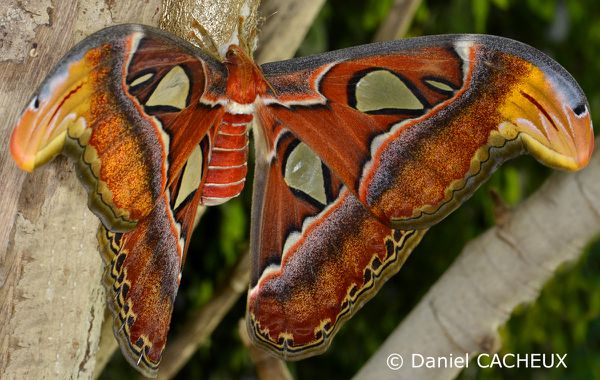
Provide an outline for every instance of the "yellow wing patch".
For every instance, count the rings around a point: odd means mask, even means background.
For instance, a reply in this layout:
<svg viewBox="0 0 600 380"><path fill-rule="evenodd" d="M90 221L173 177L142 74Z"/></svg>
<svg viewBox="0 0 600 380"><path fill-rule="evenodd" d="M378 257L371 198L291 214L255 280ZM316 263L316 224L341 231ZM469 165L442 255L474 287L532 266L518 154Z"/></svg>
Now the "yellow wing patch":
<svg viewBox="0 0 600 380"><path fill-rule="evenodd" d="M422 103L401 79L387 70L377 70L369 73L360 79L356 86L356 108L362 112L375 111L385 109L422 110L424 106Z"/></svg>

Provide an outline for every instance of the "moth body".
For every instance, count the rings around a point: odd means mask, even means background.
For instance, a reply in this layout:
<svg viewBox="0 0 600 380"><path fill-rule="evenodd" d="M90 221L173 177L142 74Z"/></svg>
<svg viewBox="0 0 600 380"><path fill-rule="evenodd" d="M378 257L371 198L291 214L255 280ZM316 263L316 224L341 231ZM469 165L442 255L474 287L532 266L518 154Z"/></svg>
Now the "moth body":
<svg viewBox="0 0 600 380"><path fill-rule="evenodd" d="M266 87L264 77L250 56L237 45L231 45L225 55L225 65L227 69L226 94L223 118L216 131L207 168L206 179L201 189L202 195L202 204L209 206L218 205L240 194L244 187L247 171L247 160L249 143L248 136L248 131L253 119L255 104L259 95L264 92Z"/></svg>

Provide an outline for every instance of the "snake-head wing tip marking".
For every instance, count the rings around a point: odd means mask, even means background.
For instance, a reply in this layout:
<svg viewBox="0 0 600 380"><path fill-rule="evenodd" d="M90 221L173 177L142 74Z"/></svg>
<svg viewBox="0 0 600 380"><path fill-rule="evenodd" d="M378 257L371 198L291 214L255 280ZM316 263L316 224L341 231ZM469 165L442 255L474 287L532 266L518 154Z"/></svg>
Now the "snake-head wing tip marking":
<svg viewBox="0 0 600 380"><path fill-rule="evenodd" d="M73 54L65 58L63 63L56 67L42 84L20 116L11 135L10 146L11 153L18 166L23 170L30 171L48 162L62 151L68 132L81 133L86 128L81 128L85 121L79 116L90 107L90 98L94 91L89 79L97 65L98 53L91 50L83 54Z"/></svg>
<svg viewBox="0 0 600 380"><path fill-rule="evenodd" d="M527 151L533 155L537 160L548 166L558 169L574 171L584 168L589 162L595 146L591 118L586 106L582 106L583 112L578 112L578 108L572 108L560 101L559 92L551 91L546 91L544 96L535 97L524 91L520 91L523 101L518 104L521 113L520 117L512 118L499 126L499 132L507 138L518 133Z"/></svg>
<svg viewBox="0 0 600 380"><path fill-rule="evenodd" d="M554 168L566 170L579 170L587 165L594 149L594 136L588 102L582 90L572 76L561 66L533 48L522 48L525 52L522 57L517 55L509 59L521 68L520 78L511 88L499 110L506 122L499 126L499 133L510 140L519 134L527 151L543 164ZM516 75L516 70L508 75Z"/></svg>
<svg viewBox="0 0 600 380"><path fill-rule="evenodd" d="M66 129L53 129L48 127L44 128L43 122L39 119L44 116L44 112L38 109L39 101L36 96L23 112L14 129L10 139L10 151L13 158L18 167L24 171L31 172L37 167L42 165L50 160L61 152L66 138Z"/></svg>

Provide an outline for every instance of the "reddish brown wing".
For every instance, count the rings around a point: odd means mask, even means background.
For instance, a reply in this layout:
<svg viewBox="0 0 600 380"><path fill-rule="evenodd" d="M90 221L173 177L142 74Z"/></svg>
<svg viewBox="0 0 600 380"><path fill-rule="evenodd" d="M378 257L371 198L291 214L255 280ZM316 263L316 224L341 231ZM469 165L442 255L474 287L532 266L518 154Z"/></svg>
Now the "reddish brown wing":
<svg viewBox="0 0 600 380"><path fill-rule="evenodd" d="M156 376L162 353L165 347L175 298L180 283L182 267L188 247L188 242L193 230L202 196L202 191L195 189L185 190L185 177L192 175L202 167L203 158L198 162L199 155L193 153L183 169L166 191L159 199L150 214L145 218L131 231L124 233L111 232L101 225L98 235L102 255L106 265L104 281L108 294L109 305L114 317L114 331L124 355L130 363L146 376L152 377ZM205 151L208 147L207 140L198 146L199 151Z"/></svg>
<svg viewBox="0 0 600 380"><path fill-rule="evenodd" d="M45 80L18 122L11 139L11 153L21 168L31 171L65 150L78 162L79 175L89 194L89 206L111 231L127 231L149 214L157 201L184 164L194 148L213 126L218 125L224 112L221 106L210 107L199 105L199 99L209 86L218 90L224 83L225 67L207 54L176 38L158 30L136 25L123 25L103 30L89 37L71 51Z"/></svg>
<svg viewBox="0 0 600 380"><path fill-rule="evenodd" d="M286 359L297 359L324 351L339 328L364 302L372 297L389 277L397 272L426 230L403 231L390 229L369 213L351 192L347 190L307 145L301 142L290 132L282 128L280 122L269 120L275 128L278 137L267 146L257 142L256 176L253 200L252 229L252 273L247 305L247 325L256 343L279 354ZM261 115L264 123L269 115Z"/></svg>
<svg viewBox="0 0 600 380"><path fill-rule="evenodd" d="M219 101L225 90L225 68L221 63L173 36L154 29L137 25L120 25L94 34L74 48L44 82L18 122L11 139L11 153L21 168L30 170L43 164L64 150L77 161L78 173L89 194L89 207L103 221L98 236L107 267L104 279L114 317L114 330L126 358L145 376L155 376L165 344L188 242L202 197L201 190L206 177L211 146L224 113ZM200 103L201 96L205 96L210 100Z"/></svg>
<svg viewBox="0 0 600 380"><path fill-rule="evenodd" d="M386 224L401 228L427 227L440 220L461 204L500 163L513 156L528 151L546 165L573 170L585 166L592 152L593 136L587 102L577 83L562 67L535 49L511 40L489 36L439 36L361 46L318 56L264 65L265 76L274 92L263 98L263 113L270 113L313 150L373 214Z"/></svg>
<svg viewBox="0 0 600 380"><path fill-rule="evenodd" d="M469 197L500 163L518 154L528 152L547 165L568 169L579 169L587 164L593 148L593 136L587 102L579 87L566 71L540 52L514 41L490 36L438 36L370 45L262 66L272 93L263 96L256 109L260 126L255 128L256 162L251 250L253 258L251 288L248 297L248 327L255 341L285 358L300 358L323 352L340 325L395 272L428 227L439 221Z"/></svg>

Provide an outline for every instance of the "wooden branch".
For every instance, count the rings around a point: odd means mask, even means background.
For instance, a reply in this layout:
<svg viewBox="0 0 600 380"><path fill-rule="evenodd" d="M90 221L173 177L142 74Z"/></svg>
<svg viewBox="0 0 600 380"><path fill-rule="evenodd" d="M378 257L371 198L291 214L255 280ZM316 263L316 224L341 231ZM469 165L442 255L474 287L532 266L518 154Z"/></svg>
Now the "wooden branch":
<svg viewBox="0 0 600 380"><path fill-rule="evenodd" d="M300 1L278 0L264 0L260 9L260 14L266 18L266 22L262 29L259 41L259 46L256 53L256 61L260 63L282 60L291 58L299 47L309 29L326 0L304 0Z"/></svg>
<svg viewBox="0 0 600 380"><path fill-rule="evenodd" d="M95 357L96 363L93 374L93 379L98 379L113 355L118 348L118 343L114 335L113 329L114 323L112 314L106 306L104 313L104 319L102 323L98 347Z"/></svg>
<svg viewBox="0 0 600 380"><path fill-rule="evenodd" d="M422 1L420 0L395 0L394 4L388 16L377 32L374 41L382 41L400 39L406 34L414 17L415 13Z"/></svg>
<svg viewBox="0 0 600 380"><path fill-rule="evenodd" d="M209 33L217 46L224 46L230 41L230 37L237 31L239 17L242 16L247 29L257 24L257 12L260 0L165 0L165 7L170 10L162 18L160 22L160 27L189 41L195 43L194 39L190 39L190 34L194 33L201 38L193 26L194 20L201 24Z"/></svg>
<svg viewBox="0 0 600 380"><path fill-rule="evenodd" d="M30 175L18 171L8 153L8 143L13 124L35 89L47 73L69 48L82 37L105 26L124 21L154 24L158 21L155 16L160 4L158 0L117 2L112 6L101 0L59 1L43 0L32 2L9 0L0 4L0 32L5 33L0 44L0 120L5 121L0 127L0 221L0 374L0 378L90 378L93 371L100 327L103 318L105 297L101 284L103 267L95 239L98 221L86 207L87 196L75 177L72 163L61 158Z"/></svg>
<svg viewBox="0 0 600 380"><path fill-rule="evenodd" d="M515 307L523 303L535 301L544 283L553 276L557 267L578 257L588 242L600 233L600 155L597 149L588 168L578 173L554 173L541 188L508 216L503 224L496 226L469 243L458 258L358 373L355 379L450 379L457 375L461 368L411 369L410 361L413 353L436 357L463 356L468 352L472 359L477 353L497 351L501 344L496 329L507 321ZM389 370L385 362L391 353L402 354L405 366L396 371Z"/></svg>

